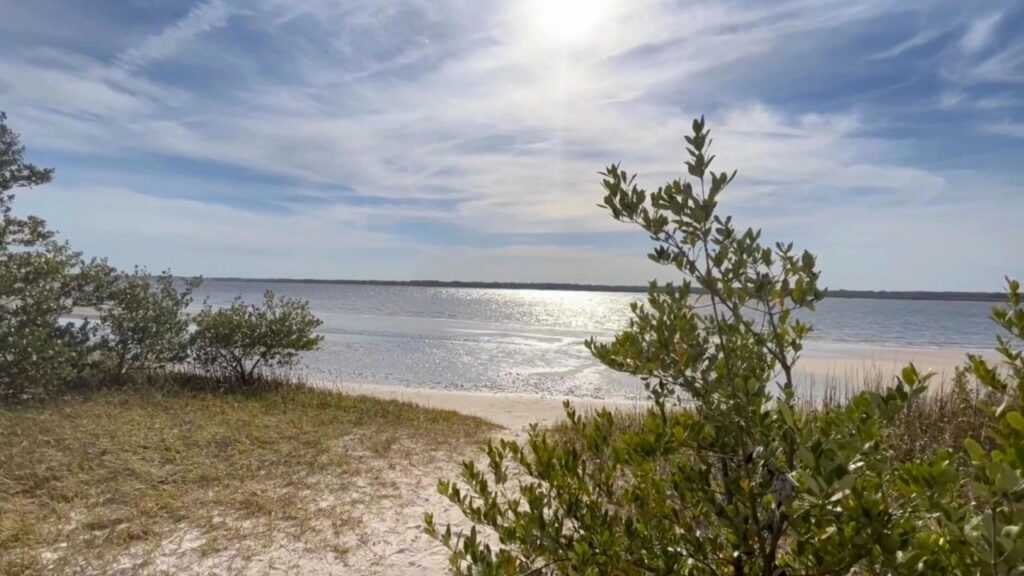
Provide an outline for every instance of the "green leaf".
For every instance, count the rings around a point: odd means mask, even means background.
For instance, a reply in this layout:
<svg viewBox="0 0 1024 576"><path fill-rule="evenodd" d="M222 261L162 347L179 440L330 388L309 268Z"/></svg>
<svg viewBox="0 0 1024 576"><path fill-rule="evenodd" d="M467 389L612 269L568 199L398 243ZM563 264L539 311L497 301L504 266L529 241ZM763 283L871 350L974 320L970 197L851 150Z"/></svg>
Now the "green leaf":
<svg viewBox="0 0 1024 576"><path fill-rule="evenodd" d="M968 452L973 462L978 463L983 463L986 459L986 452L978 442L972 438L968 438L964 440L964 445Z"/></svg>
<svg viewBox="0 0 1024 576"><path fill-rule="evenodd" d="M857 475L852 473L846 475L836 483L835 490L840 491L844 491L849 489L853 486L857 479Z"/></svg>
<svg viewBox="0 0 1024 576"><path fill-rule="evenodd" d="M780 401L778 405L778 409L784 420L789 427L795 429L795 421L794 416L792 410L788 404L784 401Z"/></svg>
<svg viewBox="0 0 1024 576"><path fill-rule="evenodd" d="M902 381L908 385L912 385L917 383L919 377L919 373L915 366L911 363L904 367L901 372L901 377Z"/></svg>
<svg viewBox="0 0 1024 576"><path fill-rule="evenodd" d="M1005 418L1010 425L1014 428L1020 432L1024 432L1024 417L1019 411L1013 411L1006 414Z"/></svg>
<svg viewBox="0 0 1024 576"><path fill-rule="evenodd" d="M806 468L813 469L817 467L817 461L813 454L806 448L801 446L797 449L796 454L797 457Z"/></svg>

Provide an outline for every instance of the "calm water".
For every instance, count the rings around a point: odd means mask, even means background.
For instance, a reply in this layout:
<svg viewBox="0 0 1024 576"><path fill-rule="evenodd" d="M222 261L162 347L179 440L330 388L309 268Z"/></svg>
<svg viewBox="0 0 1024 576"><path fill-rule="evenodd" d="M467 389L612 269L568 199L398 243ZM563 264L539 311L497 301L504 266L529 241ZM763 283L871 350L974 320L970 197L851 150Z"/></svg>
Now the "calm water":
<svg viewBox="0 0 1024 576"><path fill-rule="evenodd" d="M613 373L595 362L581 343L588 337L609 338L628 321L629 303L640 298L640 294L545 291L362 286L207 281L198 300L208 296L214 305L225 304L240 293L245 300L256 301L268 287L280 294L308 299L315 314L324 321L320 332L326 337L322 349L305 357L305 368L315 376L344 381L465 390L485 390L601 397L631 395L637 391L636 380ZM851 299L830 299L821 304L817 312L806 317L816 327L810 348L848 342L876 346L936 348L988 348L993 343L994 325L987 319L990 303Z"/></svg>

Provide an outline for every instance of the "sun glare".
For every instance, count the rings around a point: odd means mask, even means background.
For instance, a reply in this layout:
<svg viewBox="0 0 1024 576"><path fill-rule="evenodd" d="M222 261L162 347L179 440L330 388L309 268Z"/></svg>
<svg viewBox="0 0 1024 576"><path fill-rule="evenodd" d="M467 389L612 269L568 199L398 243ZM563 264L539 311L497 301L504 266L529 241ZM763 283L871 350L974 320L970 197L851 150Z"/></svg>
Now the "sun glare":
<svg viewBox="0 0 1024 576"><path fill-rule="evenodd" d="M601 19L607 8L607 0L533 0L533 10L538 26L544 34L553 39L566 44L578 43L586 39L588 34Z"/></svg>

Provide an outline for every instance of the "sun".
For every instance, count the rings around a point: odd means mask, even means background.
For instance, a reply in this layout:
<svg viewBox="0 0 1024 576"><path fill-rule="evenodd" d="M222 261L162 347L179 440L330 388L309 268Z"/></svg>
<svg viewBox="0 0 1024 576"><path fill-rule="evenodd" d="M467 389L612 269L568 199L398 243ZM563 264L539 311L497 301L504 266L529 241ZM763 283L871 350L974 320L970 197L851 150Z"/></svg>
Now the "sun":
<svg viewBox="0 0 1024 576"><path fill-rule="evenodd" d="M579 43L587 39L588 35L605 14L607 7L607 0L533 0L533 15L540 30L551 39L566 44L574 44Z"/></svg>

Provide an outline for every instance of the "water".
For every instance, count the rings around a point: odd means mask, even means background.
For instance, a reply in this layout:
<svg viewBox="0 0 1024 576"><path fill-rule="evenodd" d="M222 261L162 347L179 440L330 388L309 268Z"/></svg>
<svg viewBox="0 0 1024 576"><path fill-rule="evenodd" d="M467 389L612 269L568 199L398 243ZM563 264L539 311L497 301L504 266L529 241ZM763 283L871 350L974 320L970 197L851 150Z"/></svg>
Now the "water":
<svg viewBox="0 0 1024 576"><path fill-rule="evenodd" d="M304 368L314 376L341 381L461 390L482 390L591 397L632 396L638 392L637 380L609 371L592 359L582 343L588 337L608 339L628 322L630 302L642 298L643 294L524 290L471 289L206 281L197 301L207 296L214 305L224 305L239 294L247 301L258 301L267 287L279 294L308 299L313 312L325 322L319 331L326 337L321 350L304 356ZM907 301L856 299L832 299L821 303L817 312L804 317L816 327L808 350L844 350L843 346L938 348L991 348L995 327L987 318L991 304L974 302Z"/></svg>

